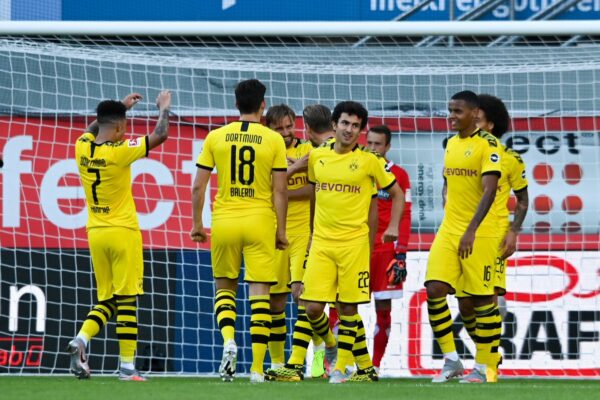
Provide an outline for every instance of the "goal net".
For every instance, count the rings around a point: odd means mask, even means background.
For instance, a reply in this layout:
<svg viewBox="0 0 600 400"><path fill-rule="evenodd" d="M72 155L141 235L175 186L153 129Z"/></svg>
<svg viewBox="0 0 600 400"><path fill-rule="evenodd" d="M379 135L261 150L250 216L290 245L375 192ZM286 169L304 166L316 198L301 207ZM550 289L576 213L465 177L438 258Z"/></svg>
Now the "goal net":
<svg viewBox="0 0 600 400"><path fill-rule="evenodd" d="M133 137L151 132L157 115L154 99L163 87L174 91L170 139L148 157L133 164L133 188L145 245L145 295L140 299L137 367L146 372L174 374L215 373L222 355L222 340L213 315L213 288L209 249L191 242L191 186L195 171L195 161L207 132L237 118L233 89L238 80L257 78L266 83L268 105L288 103L299 116L306 105L318 103L331 107L348 98L363 103L370 112L369 125L387 124L394 133L389 157L408 171L412 186L412 232L404 297L393 302L391 338L380 370L387 376L430 376L443 362L428 325L423 284L429 247L444 214L441 205L443 141L451 135L447 121L447 100L455 93L465 89L496 95L506 102L512 117L511 130L502 140L522 155L528 169L530 205L517 252L508 262L507 316L504 321L502 347L504 358L501 373L506 376L600 377L600 196L600 117L600 44L594 36L499 35L477 33L464 37L459 29L455 35L429 36L429 32L396 35L315 34L245 35L238 33L195 36L191 34L55 35L4 35L0 37L0 152L3 163L1 170L0 315L0 373L68 373L68 357L63 351L97 298L85 230L86 212L74 157L74 141L93 117L97 102L139 91L145 99L130 112L129 129ZM112 322L90 343L90 366L95 373L112 373L117 369L117 343ZM248 372L250 364L249 307L245 285L239 286L237 332L239 372ZM455 299L451 299L458 348L467 366L473 364L474 346L459 321ZM375 318L372 304L360 308L371 347ZM287 313L288 350L295 311L289 303ZM300 117L296 122L298 137L305 135ZM216 179L211 181L209 200L215 196ZM210 222L210 204L207 200L204 220Z"/></svg>

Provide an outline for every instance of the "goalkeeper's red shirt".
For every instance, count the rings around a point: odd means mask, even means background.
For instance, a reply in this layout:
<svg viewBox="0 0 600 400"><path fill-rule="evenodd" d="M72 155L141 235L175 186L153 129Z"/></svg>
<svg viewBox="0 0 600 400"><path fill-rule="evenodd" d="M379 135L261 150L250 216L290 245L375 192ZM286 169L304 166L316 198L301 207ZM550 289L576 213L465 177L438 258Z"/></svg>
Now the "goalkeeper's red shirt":
<svg viewBox="0 0 600 400"><path fill-rule="evenodd" d="M389 224L391 217L392 200L390 194L386 191L382 189L378 189L378 228L375 241L375 247L374 251L391 251L395 249L398 252L406 252L411 231L411 193L409 176L405 170L391 161L387 161L386 169L394 174L397 182L405 195L405 204L403 214L400 220L399 227L399 235L396 243L382 243L382 236Z"/></svg>

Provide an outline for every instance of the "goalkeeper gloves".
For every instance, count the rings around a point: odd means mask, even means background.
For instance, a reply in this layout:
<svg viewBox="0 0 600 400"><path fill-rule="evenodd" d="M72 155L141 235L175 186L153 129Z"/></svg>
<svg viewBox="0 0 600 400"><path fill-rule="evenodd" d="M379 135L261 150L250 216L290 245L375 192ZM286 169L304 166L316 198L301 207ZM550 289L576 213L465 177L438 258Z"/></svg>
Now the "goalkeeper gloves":
<svg viewBox="0 0 600 400"><path fill-rule="evenodd" d="M387 267L386 272L389 284L393 285L397 285L405 281L407 276L406 263L406 253L396 253L394 259L391 260Z"/></svg>

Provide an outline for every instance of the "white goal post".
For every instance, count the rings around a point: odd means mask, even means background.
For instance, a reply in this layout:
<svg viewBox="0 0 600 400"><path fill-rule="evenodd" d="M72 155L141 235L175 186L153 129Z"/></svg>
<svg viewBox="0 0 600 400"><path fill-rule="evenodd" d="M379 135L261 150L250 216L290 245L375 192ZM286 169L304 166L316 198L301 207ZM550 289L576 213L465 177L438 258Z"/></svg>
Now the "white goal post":
<svg viewBox="0 0 600 400"><path fill-rule="evenodd" d="M132 168L133 189L145 243L146 294L140 302L138 368L157 374L215 374L221 355L221 338L213 316L213 289L209 250L191 242L191 183L195 173L195 161L208 131L236 118L232 89L240 79L257 78L266 83L268 105L287 103L300 115L306 105L320 103L330 107L349 98L363 103L370 112L369 125L387 124L394 133L389 156L408 171L412 185L412 232L408 262L409 274L403 299L394 301L390 341L382 365L383 376L429 376L443 363L429 328L422 289L430 243L443 215L441 200L443 141L451 134L446 119L447 100L453 93L467 89L503 98L512 116L511 128L503 141L518 151L526 162L531 203L517 252L508 263L508 313L503 330L504 376L553 377L600 377L600 201L597 194L600 182L600 23L591 21L356 22L85 22L1 21L0 26L0 170L0 311L0 355L0 373L68 373L68 356L62 352L96 299L84 225L86 218L83 195L76 172L73 143L89 121L98 102L139 90L145 98L132 112L129 127L134 137L151 131L156 111L153 101L161 88L172 89L174 96L170 140ZM117 368L117 341L111 323L90 345L90 365L95 373L111 373ZM239 372L247 372L250 364L249 305L241 299L238 303ZM473 364L474 346L457 320L457 345L467 365ZM376 315L370 305L361 308L371 349ZM289 338L295 311L291 303L287 308ZM304 135L302 118L297 117L297 135ZM242 284L238 298L248 298ZM210 222L210 202L204 211ZM214 198L214 179L208 198Z"/></svg>

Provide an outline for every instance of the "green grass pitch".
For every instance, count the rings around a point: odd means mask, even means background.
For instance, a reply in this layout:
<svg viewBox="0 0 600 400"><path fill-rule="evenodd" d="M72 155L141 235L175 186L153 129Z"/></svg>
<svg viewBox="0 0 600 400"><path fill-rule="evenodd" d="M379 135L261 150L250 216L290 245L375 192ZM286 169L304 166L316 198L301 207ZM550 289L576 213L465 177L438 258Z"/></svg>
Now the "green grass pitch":
<svg viewBox="0 0 600 400"><path fill-rule="evenodd" d="M215 378L167 377L152 377L146 382L120 382L117 377L103 376L84 381L64 376L1 376L0 381L0 399L6 400L19 399L52 400L78 399L107 400L129 399L138 400L146 399L157 400L207 399L230 400L236 399L251 400L339 400L423 399L432 400L499 400L503 399L520 400L546 400L557 399L580 400L597 399L600 392L600 380L539 380L505 379L497 384L479 385L468 385L452 382L445 384L431 384L428 379L384 379L376 383L350 383L338 385L329 385L326 380L308 380L298 383L278 383L250 384L247 378L240 377L231 383L225 383Z"/></svg>

